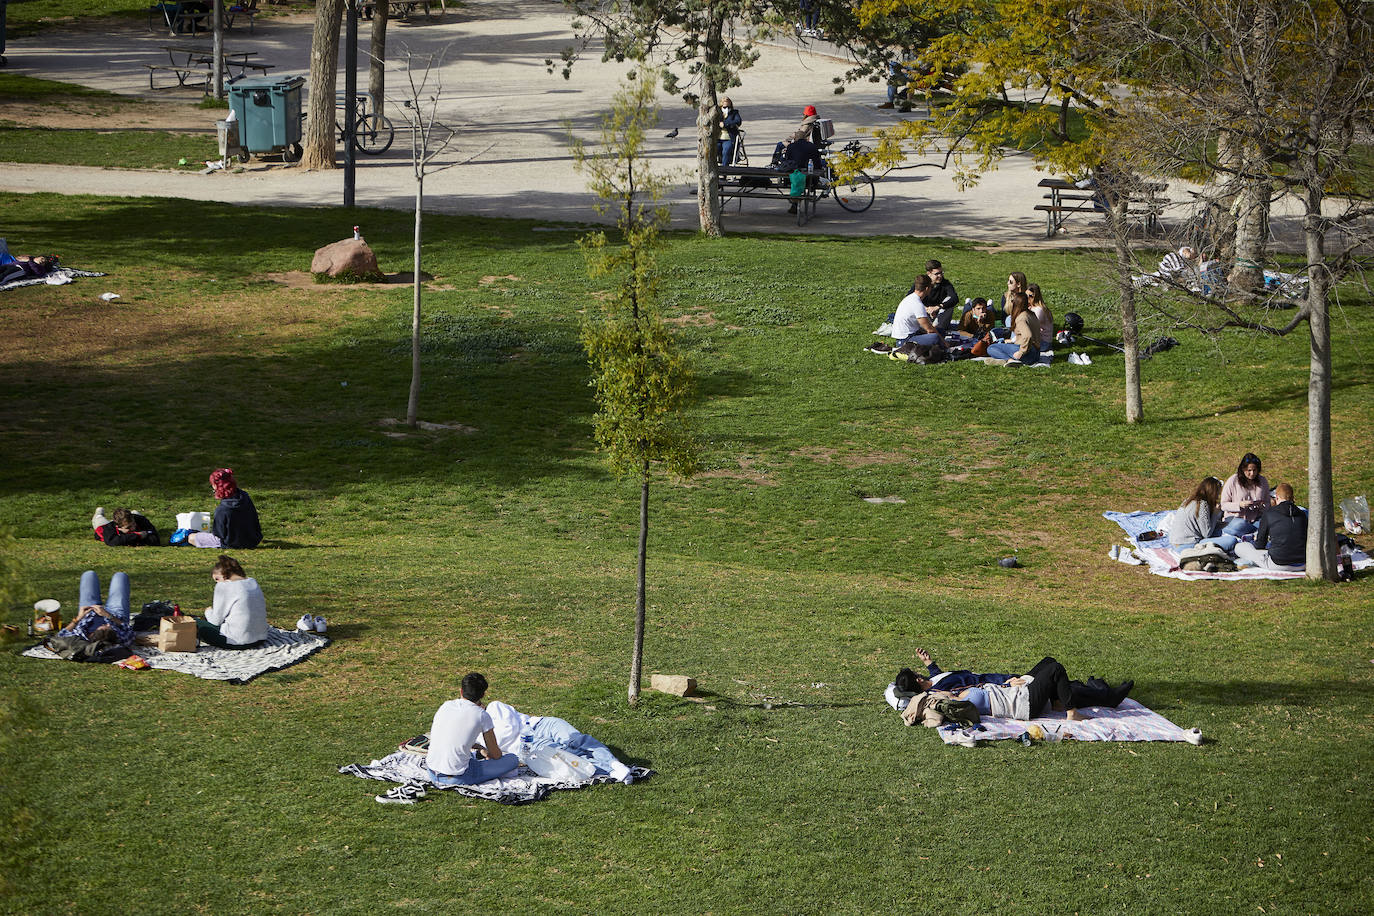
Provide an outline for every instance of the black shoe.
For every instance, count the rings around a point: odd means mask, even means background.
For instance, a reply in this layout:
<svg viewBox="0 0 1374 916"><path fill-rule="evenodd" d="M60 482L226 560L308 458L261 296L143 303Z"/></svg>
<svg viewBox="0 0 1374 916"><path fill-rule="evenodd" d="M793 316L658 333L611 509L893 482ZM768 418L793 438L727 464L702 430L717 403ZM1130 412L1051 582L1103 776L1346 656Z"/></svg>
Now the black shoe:
<svg viewBox="0 0 1374 916"><path fill-rule="evenodd" d="M1101 678L1094 676L1090 676L1085 683L1091 687L1102 690L1111 690L1112 688Z"/></svg>
<svg viewBox="0 0 1374 916"><path fill-rule="evenodd" d="M792 203L789 207L787 212L790 214L796 214L798 211L798 207L796 203Z"/></svg>

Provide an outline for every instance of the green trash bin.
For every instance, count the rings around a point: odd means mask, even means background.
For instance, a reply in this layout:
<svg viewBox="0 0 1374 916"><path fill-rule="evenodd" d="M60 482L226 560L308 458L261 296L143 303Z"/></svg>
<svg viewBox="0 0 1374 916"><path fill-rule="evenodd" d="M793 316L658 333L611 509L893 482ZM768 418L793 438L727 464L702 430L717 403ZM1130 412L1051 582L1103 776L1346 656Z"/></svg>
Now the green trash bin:
<svg viewBox="0 0 1374 916"><path fill-rule="evenodd" d="M230 105L237 120L240 144L245 153L280 153L287 162L300 160L303 150L301 144L302 133L301 100L305 78L300 76L254 77L240 79L229 85Z"/></svg>

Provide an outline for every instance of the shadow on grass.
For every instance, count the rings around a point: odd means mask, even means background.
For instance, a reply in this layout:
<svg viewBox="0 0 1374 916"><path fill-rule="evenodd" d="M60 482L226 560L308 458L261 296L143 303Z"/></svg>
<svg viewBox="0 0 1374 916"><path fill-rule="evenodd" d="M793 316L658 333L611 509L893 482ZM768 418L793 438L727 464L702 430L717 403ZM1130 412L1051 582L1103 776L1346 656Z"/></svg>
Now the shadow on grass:
<svg viewBox="0 0 1374 916"><path fill-rule="evenodd" d="M1199 681L1186 682L1168 681L1142 685L1132 696L1156 711L1203 705L1247 707L1270 705L1318 710L1330 707L1337 696L1343 704L1354 702L1362 706L1374 699L1374 684L1345 681L1323 681L1299 684L1243 680L1213 682ZM1183 703L1153 702L1152 694L1162 696L1187 698Z"/></svg>

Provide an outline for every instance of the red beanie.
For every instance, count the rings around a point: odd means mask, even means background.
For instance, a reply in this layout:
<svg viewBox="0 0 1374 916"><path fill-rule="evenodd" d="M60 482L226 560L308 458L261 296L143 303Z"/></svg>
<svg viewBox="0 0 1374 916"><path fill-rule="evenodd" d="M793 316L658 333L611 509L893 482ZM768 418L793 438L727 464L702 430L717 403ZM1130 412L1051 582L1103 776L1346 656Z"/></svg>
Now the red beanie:
<svg viewBox="0 0 1374 916"><path fill-rule="evenodd" d="M814 105L808 105L804 108L803 113L804 117L817 115L817 110Z"/></svg>

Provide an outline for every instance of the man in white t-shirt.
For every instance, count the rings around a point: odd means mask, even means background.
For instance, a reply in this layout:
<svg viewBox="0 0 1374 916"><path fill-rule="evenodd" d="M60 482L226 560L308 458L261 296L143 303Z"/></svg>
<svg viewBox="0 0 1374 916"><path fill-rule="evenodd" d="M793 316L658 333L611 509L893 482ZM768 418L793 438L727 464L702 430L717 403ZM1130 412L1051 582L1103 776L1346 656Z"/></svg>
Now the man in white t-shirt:
<svg viewBox="0 0 1374 916"><path fill-rule="evenodd" d="M917 275L913 291L902 300L892 318L892 336L898 345L909 342L928 345L939 342L940 337L931 319L923 300L924 296L928 295L932 287L932 281L926 273Z"/></svg>
<svg viewBox="0 0 1374 916"><path fill-rule="evenodd" d="M430 732L430 744L426 764L430 780L438 785L472 785L508 775L518 767L518 758L513 754L503 754L495 736L492 718L480 703L488 687L486 679L480 673L469 673L462 678L461 697L444 703L435 714ZM486 756L484 760L475 757L472 752L480 739Z"/></svg>

